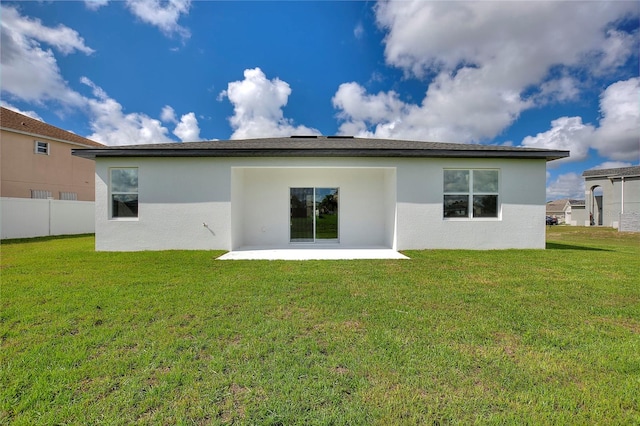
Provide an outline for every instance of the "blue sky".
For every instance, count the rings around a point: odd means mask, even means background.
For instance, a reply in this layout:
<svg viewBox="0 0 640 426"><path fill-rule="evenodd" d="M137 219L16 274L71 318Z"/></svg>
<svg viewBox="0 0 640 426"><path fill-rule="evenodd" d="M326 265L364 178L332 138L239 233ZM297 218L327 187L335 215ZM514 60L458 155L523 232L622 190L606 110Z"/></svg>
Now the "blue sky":
<svg viewBox="0 0 640 426"><path fill-rule="evenodd" d="M585 197L581 174L585 169L638 165L640 154L639 2L610 1L510 2L456 2L401 1L395 2L327 1L115 1L96 0L85 2L1 2L2 62L0 85L2 105L103 143L115 145L314 134L356 136L465 143L500 144L570 150L571 158L547 164L547 199Z"/></svg>

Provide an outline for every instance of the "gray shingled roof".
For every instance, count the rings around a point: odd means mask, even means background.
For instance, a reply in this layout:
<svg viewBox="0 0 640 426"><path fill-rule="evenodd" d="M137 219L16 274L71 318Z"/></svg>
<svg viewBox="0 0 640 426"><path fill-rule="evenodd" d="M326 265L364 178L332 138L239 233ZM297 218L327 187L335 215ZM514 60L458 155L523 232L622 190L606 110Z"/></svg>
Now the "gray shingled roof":
<svg viewBox="0 0 640 426"><path fill-rule="evenodd" d="M630 167L616 168L602 169L588 170L583 172L582 177L619 177L640 176L640 166L632 166Z"/></svg>
<svg viewBox="0 0 640 426"><path fill-rule="evenodd" d="M86 158L107 157L432 157L531 158L545 159L549 161L570 156L568 151L551 150L502 146L411 141L328 136L311 137L307 136L290 137L198 142L117 146L106 147L99 149L80 149L72 151L74 155Z"/></svg>
<svg viewBox="0 0 640 426"><path fill-rule="evenodd" d="M562 212L566 206L570 201L567 199L558 199L560 200L555 200L547 202L546 206L546 210L548 213L551 212Z"/></svg>

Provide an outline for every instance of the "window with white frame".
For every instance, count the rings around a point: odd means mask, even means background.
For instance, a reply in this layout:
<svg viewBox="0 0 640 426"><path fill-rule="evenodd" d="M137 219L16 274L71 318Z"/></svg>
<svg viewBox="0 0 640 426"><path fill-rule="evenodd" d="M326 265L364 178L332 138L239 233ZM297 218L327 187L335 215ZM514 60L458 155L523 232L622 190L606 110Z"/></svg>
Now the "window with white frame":
<svg viewBox="0 0 640 426"><path fill-rule="evenodd" d="M447 219L464 218L498 218L499 214L499 171L495 169L446 169L443 176L444 180L443 217Z"/></svg>
<svg viewBox="0 0 640 426"><path fill-rule="evenodd" d="M39 141L35 140L34 152L37 154L49 155L49 143L47 142Z"/></svg>
<svg viewBox="0 0 640 426"><path fill-rule="evenodd" d="M112 168L110 171L110 186L111 218L138 218L138 168Z"/></svg>

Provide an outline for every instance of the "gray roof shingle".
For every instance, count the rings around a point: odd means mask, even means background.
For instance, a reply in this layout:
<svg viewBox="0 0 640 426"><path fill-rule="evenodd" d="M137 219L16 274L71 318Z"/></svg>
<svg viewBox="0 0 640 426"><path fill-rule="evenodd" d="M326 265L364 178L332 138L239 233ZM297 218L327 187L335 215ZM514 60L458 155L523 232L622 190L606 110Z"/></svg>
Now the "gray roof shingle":
<svg viewBox="0 0 640 426"><path fill-rule="evenodd" d="M633 166L629 167L617 168L601 169L597 169L584 171L582 175L584 177L621 177L640 176L640 166Z"/></svg>
<svg viewBox="0 0 640 426"><path fill-rule="evenodd" d="M570 156L568 151L489 145L445 143L329 136L294 136L290 137L265 138L242 140L213 141L117 146L113 146L96 149L74 149L73 154L85 158L108 157L437 157L498 158L541 158L549 161Z"/></svg>

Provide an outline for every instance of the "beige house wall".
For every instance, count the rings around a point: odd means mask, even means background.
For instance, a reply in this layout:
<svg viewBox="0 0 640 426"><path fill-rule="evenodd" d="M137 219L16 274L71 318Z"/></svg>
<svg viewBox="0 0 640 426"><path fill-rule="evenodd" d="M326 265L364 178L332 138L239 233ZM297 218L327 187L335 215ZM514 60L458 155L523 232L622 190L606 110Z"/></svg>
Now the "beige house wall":
<svg viewBox="0 0 640 426"><path fill-rule="evenodd" d="M60 192L67 192L76 193L78 201L95 201L95 161L70 155L73 148L86 148L80 145L40 136L24 134L6 129L2 129L0 135L0 193L1 197L31 198L31 190L39 190L50 191L52 199L60 199ZM49 143L49 155L35 153L35 140Z"/></svg>

